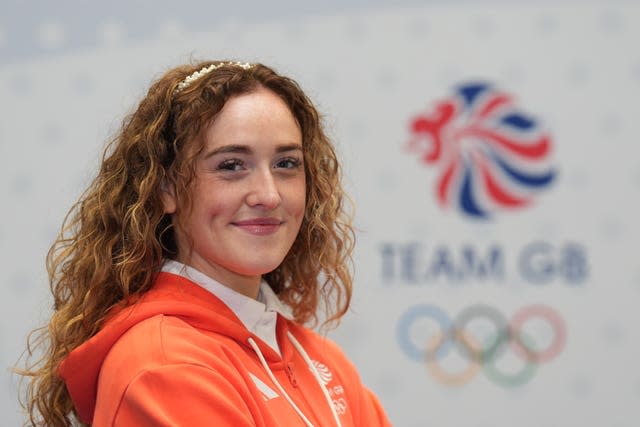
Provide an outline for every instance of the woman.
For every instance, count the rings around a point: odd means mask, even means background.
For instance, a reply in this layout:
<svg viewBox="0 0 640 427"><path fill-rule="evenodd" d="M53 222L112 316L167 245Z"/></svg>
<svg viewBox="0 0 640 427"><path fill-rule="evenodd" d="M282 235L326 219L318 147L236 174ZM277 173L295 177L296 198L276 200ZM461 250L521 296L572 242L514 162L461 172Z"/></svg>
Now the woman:
<svg viewBox="0 0 640 427"><path fill-rule="evenodd" d="M99 426L373 426L390 424L376 398L361 383L353 366L334 344L301 325L315 322L319 304L326 308L327 325L338 321L347 311L351 296L350 257L354 233L344 211L339 165L313 105L294 81L279 75L265 65L215 61L174 68L153 84L146 96L107 149L98 176L70 212L63 231L49 253L48 264L55 311L47 328L41 329L35 343L45 349L45 357L25 373L32 378L26 393L31 425L69 426L79 422Z"/></svg>

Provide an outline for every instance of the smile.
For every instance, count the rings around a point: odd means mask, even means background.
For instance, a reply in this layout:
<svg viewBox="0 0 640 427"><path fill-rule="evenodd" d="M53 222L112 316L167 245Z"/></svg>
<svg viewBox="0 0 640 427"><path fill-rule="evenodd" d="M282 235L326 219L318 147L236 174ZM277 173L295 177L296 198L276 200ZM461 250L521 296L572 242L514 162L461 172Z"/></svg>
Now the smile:
<svg viewBox="0 0 640 427"><path fill-rule="evenodd" d="M231 224L237 227L248 233L255 235L262 236L269 235L275 233L280 227L284 222L276 218L256 218L252 219L234 222Z"/></svg>

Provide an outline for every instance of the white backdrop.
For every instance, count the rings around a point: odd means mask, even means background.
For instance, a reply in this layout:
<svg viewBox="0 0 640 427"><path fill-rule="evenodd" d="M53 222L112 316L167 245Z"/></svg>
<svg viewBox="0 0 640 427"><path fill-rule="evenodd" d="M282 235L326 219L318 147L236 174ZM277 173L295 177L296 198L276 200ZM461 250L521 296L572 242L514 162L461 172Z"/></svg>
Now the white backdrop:
<svg viewBox="0 0 640 427"><path fill-rule="evenodd" d="M9 14L0 18L0 78L0 188L4 207L0 224L0 257L4 273L1 284L0 364L4 367L0 392L3 425L18 425L22 420L17 403L16 378L8 372L24 347L26 333L46 319L50 305L43 259L63 216L95 172L103 145L154 78L173 65L195 58L227 58L263 62L298 80L319 107L344 162L347 184L355 203L358 234L354 307L339 329L331 333L358 366L365 381L378 395L397 426L636 426L640 421L639 321L640 271L637 255L640 179L640 150L638 146L640 103L640 5L636 2L566 2L559 5L498 2L405 4L401 7L361 6L354 2L351 8L272 13L267 17L222 19L214 6L184 7L142 35L125 12L110 12L90 26L91 39L80 42L76 30L60 15L42 15L28 23L34 34L32 52L14 46L28 44ZM432 112L439 101L451 97L456 86L484 80L512 96L518 109L530 115L551 137L551 150L544 163L557 173L550 185L533 194L533 202L523 209L494 209L490 220L471 219L454 203L445 209L438 204L435 187L441 170L420 160L420 155L407 149L411 118ZM425 350L437 338L438 324L428 313L443 312L451 319L480 303L510 319L523 307L544 305L558 314L557 326L535 315L522 327L534 347L543 349L562 344L550 360L523 360L512 345L497 360L467 360L457 347L446 353ZM482 341L495 331L487 319L478 318L468 323L465 333ZM532 375L517 386L497 379L490 367L515 375L529 363ZM453 386L436 373L461 374L469 366L478 371ZM73 21L96 19L92 13L78 9ZM212 16L210 26L202 19L191 25L196 16Z"/></svg>

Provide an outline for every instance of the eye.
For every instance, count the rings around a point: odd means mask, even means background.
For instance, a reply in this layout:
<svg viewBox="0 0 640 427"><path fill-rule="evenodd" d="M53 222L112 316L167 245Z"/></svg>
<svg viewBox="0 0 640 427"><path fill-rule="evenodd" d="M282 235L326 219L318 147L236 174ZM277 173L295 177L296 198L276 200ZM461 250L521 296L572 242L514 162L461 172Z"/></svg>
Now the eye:
<svg viewBox="0 0 640 427"><path fill-rule="evenodd" d="M242 160L236 159L227 159L229 160L225 160L218 164L219 165L215 168L218 170L225 171L239 171L244 169L244 163Z"/></svg>
<svg viewBox="0 0 640 427"><path fill-rule="evenodd" d="M287 158L280 159L275 165L276 168L293 169L297 168L301 166L301 160L297 158L293 157L285 157Z"/></svg>

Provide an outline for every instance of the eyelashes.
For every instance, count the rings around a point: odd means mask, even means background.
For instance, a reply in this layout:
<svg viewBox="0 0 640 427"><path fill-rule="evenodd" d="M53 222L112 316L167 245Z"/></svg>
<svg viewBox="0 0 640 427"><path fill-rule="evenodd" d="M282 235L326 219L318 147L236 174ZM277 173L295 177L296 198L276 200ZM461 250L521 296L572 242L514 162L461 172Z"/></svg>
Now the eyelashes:
<svg viewBox="0 0 640 427"><path fill-rule="evenodd" d="M294 157L288 157L277 161L276 166L280 168L290 169L294 169L298 168L302 165L302 161L298 158Z"/></svg>
<svg viewBox="0 0 640 427"><path fill-rule="evenodd" d="M245 165L243 161L239 159L228 159L221 162L214 168L218 171L238 171L243 170Z"/></svg>
<svg viewBox="0 0 640 427"><path fill-rule="evenodd" d="M217 164L215 168L216 171L229 172L236 172L246 170L248 169L246 162L243 160L234 158L232 159L226 159ZM299 169L302 165L302 161L300 158L289 156L277 160L272 167L275 169Z"/></svg>

